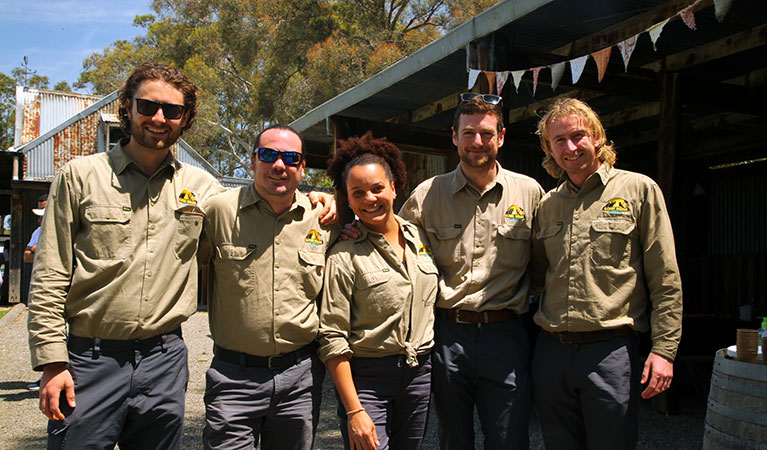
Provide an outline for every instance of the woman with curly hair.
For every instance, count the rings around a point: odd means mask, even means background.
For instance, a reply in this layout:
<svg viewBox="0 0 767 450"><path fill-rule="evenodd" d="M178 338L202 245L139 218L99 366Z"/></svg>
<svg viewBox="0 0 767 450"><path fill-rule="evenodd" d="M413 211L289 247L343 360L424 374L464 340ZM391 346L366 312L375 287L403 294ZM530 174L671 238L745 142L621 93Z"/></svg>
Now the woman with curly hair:
<svg viewBox="0 0 767 450"><path fill-rule="evenodd" d="M320 318L320 357L326 364L336 387L341 431L347 449L421 449L425 432L430 398L431 350L433 343L434 304L437 294L438 275L424 231L394 214L393 206L398 190L402 192L406 179L406 172L397 147L384 139L375 139L368 134L341 142L329 164L328 172L334 182L339 208L349 207L359 219L361 235L357 238L337 242L328 255Z"/></svg>

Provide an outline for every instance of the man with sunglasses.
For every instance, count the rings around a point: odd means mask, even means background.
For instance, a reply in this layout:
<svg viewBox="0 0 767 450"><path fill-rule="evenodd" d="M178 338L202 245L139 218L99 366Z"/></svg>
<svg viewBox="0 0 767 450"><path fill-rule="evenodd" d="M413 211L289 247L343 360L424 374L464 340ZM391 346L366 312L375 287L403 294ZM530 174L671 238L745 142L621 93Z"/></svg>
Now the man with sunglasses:
<svg viewBox="0 0 767 450"><path fill-rule="evenodd" d="M473 419L476 406L485 440L483 447L487 449L527 449L531 393L527 328L520 316L527 312L529 280L526 271L531 245L532 215L544 191L532 178L503 169L496 160L499 149L504 143L505 129L498 95L464 93L454 116L452 137L460 158L460 165L452 172L429 179L418 186L401 209L400 216L419 224L427 231L435 262L440 272L440 290L437 302L433 361L432 384L439 425L440 449L474 449L475 445Z"/></svg>
<svg viewBox="0 0 767 450"><path fill-rule="evenodd" d="M301 137L286 125L271 125L257 137L251 161L254 184L213 197L205 205L206 217L200 256L210 263L212 277L209 316L215 356L206 375L206 423L203 435L205 449L256 448L261 441L261 449L311 449L318 420L325 366L317 358L315 340L319 325L317 299L322 287L326 251L339 233L336 226L328 227L321 224L319 208L313 207L305 195L297 191L305 166Z"/></svg>
<svg viewBox="0 0 767 450"><path fill-rule="evenodd" d="M146 63L132 73L118 96L121 127L128 137L108 152L75 159L63 167L52 183L30 288L29 326L32 366L43 371L40 394L40 409L50 419L48 449L113 448L117 442L122 449L179 449L182 441L185 391L188 377L187 350L181 336L180 324L197 310L197 248L204 215L199 203L224 189L206 171L178 162L169 149L192 124L197 111L195 85L175 67Z"/></svg>

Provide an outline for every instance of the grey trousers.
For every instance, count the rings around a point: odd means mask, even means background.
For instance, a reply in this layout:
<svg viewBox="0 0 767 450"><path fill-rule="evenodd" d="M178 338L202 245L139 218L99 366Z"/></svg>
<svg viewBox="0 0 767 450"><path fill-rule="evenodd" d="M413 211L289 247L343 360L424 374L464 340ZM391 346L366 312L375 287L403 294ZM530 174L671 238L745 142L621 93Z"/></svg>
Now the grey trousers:
<svg viewBox="0 0 767 450"><path fill-rule="evenodd" d="M528 431L531 406L530 351L527 327L522 319L511 319L507 321L482 325L457 323L453 320L438 316L435 325L435 347L433 351L433 369L432 382L436 411L439 422L440 449L474 450L474 409L476 405L484 438L484 448L490 450L529 449Z"/></svg>
<svg viewBox="0 0 767 450"><path fill-rule="evenodd" d="M70 361L68 367L74 379L77 406L64 421L48 421L48 449L96 449L113 448L118 442L121 449L181 449L186 387L188 379L187 349L177 330L177 334L169 334L137 341L96 340L70 336L68 343Z"/></svg>
<svg viewBox="0 0 767 450"><path fill-rule="evenodd" d="M261 450L285 449L306 450L311 449L318 422L325 368L316 356L311 357L283 370L241 366L215 357L206 375L206 389L204 397L206 409L206 423L203 433L203 443L205 449L254 449L261 441Z"/></svg>
<svg viewBox="0 0 767 450"><path fill-rule="evenodd" d="M378 358L352 358L350 362L352 375L360 402L375 425L377 435L380 445L378 450L421 450L427 423L430 398L431 361L428 355L419 356L419 366L411 368L406 364L404 356L397 355ZM346 450L350 449L346 412L342 402L338 398L338 410L339 424Z"/></svg>
<svg viewBox="0 0 767 450"><path fill-rule="evenodd" d="M539 416L546 450L584 449L596 450L635 449L637 441L641 367L637 336L622 336L603 341L586 344L565 344L545 332L541 332L537 340L532 367L533 377L534 403Z"/></svg>

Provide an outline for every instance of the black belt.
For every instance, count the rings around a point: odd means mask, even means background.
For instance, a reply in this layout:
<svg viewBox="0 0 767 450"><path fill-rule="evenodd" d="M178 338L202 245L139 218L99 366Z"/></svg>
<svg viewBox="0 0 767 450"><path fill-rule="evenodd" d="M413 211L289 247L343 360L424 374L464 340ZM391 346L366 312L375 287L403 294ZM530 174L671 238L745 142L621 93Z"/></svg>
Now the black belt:
<svg viewBox="0 0 767 450"><path fill-rule="evenodd" d="M92 359L98 359L100 353L106 352L132 350L150 350L155 347L160 347L164 353L167 345L182 340L182 332L180 327L169 332L148 338L143 339L123 340L113 339L91 338L83 337L70 334L67 338L68 347L72 350L79 351L93 349Z"/></svg>
<svg viewBox="0 0 767 450"><path fill-rule="evenodd" d="M469 324L485 324L501 322L517 318L518 314L510 309L506 309L489 311L474 311L455 309L436 308L436 314L441 317L445 317L458 323Z"/></svg>
<svg viewBox="0 0 767 450"><path fill-rule="evenodd" d="M556 338L561 342L567 344L585 344L609 340L616 337L629 336L636 334L635 330L628 326L623 326L618 328L584 332L553 332L547 331L548 334Z"/></svg>
<svg viewBox="0 0 767 450"><path fill-rule="evenodd" d="M312 343L294 351L283 354L265 357L230 350L214 345L214 353L215 357L229 363L236 364L244 367L265 368L276 370L283 370L299 363L307 359L316 352L316 344Z"/></svg>

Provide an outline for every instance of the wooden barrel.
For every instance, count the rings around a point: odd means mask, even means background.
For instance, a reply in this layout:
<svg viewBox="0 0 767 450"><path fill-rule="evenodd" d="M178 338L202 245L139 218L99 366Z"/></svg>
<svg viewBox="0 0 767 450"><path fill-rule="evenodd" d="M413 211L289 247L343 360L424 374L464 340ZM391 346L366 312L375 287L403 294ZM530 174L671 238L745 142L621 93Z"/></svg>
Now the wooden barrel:
<svg viewBox="0 0 767 450"><path fill-rule="evenodd" d="M734 449L743 450L752 449L767 450L767 365L742 362L725 357L725 349L717 351L714 363L706 416L703 446L704 450Z"/></svg>

